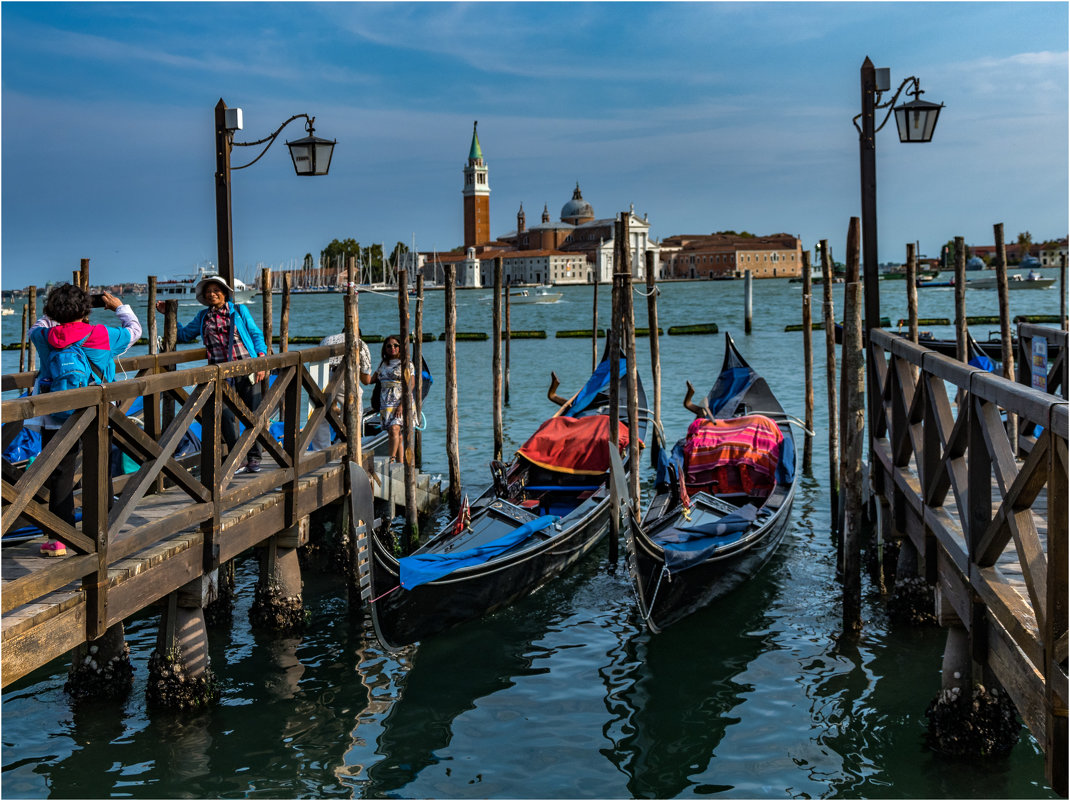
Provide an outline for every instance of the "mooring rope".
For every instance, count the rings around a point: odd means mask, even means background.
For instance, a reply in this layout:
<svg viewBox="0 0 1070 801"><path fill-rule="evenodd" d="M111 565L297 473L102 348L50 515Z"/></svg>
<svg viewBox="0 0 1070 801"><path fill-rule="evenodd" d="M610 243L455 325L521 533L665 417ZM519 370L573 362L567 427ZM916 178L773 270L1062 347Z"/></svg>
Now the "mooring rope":
<svg viewBox="0 0 1070 801"><path fill-rule="evenodd" d="M401 585L399 584L375 598L370 600L369 603L374 603L386 596L397 590L401 588Z"/></svg>
<svg viewBox="0 0 1070 801"><path fill-rule="evenodd" d="M654 592L648 605L647 606L647 613L641 613L644 622L648 622L653 613L654 606L663 577L670 574L669 573L667 566L663 564L661 572L659 574L657 583ZM639 607L642 607L641 602Z"/></svg>

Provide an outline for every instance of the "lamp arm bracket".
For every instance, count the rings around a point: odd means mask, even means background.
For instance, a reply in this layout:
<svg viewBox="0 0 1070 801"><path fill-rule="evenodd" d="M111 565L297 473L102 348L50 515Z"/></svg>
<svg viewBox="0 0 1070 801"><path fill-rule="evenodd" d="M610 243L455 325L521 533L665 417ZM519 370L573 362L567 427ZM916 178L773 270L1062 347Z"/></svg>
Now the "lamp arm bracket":
<svg viewBox="0 0 1070 801"><path fill-rule="evenodd" d="M269 136L254 142L231 142L232 147L237 147L256 146L262 144L267 143L262 151L251 161L243 165L236 167L231 167L232 171L243 169L253 165L260 160L274 142L283 129L291 122L302 117L306 120L306 129L312 132L313 128L314 118L306 114L298 114L292 116L284 122Z"/></svg>
<svg viewBox="0 0 1070 801"><path fill-rule="evenodd" d="M918 78L914 76L910 76L902 81L900 85L891 99L885 103L879 104L879 93L874 108L878 110L888 109L882 122L875 129L875 133L881 130L888 121L892 114L894 106L905 88L910 84L916 97L922 93L920 89L920 82Z"/></svg>

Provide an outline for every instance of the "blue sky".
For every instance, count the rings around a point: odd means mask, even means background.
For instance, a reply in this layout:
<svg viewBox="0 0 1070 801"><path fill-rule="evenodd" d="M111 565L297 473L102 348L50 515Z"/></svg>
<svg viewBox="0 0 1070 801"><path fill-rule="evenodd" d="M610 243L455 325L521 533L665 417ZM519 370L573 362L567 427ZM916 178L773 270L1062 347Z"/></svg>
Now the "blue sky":
<svg viewBox="0 0 1070 801"><path fill-rule="evenodd" d="M849 218L860 214L857 134L850 120L860 111L859 69L866 56L891 71L893 88L911 74L920 77L925 99L946 104L931 145L901 145L891 120L877 141L880 260L901 260L909 240L930 256L957 234L976 244L992 243L992 224L1002 222L1010 242L1027 229L1037 241L1068 234L1068 6L1065 2L685 3L53 3L3 2L2 25L2 285L7 288L69 277L81 257L90 257L94 283L182 273L215 254L213 108L220 98L244 111L243 142L263 138L295 112L315 115L318 135L339 140L329 177L297 178L281 140L255 166L233 174L234 261L239 275L317 253L334 237L447 250L462 243L461 177L475 119L489 170L492 234L512 231L521 202L531 225L546 203L555 220L577 181L599 217L630 208L650 217L654 237L730 229L801 235L805 248L826 237L842 257ZM296 121L279 140L305 135ZM252 147L235 150L236 165Z"/></svg>

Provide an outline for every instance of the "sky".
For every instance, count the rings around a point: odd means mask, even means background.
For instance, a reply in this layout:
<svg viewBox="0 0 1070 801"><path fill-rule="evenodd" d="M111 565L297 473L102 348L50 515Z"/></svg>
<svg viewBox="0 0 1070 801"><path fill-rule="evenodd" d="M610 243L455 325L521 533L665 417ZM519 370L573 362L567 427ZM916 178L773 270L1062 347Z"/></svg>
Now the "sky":
<svg viewBox="0 0 1070 801"><path fill-rule="evenodd" d="M491 234L512 232L522 203L530 226L547 206L554 221L578 184L599 218L631 208L650 219L653 238L728 230L798 235L807 249L823 238L842 259L850 217L860 215L858 135L851 120L861 111L860 68L865 58L891 70L892 91L908 76L920 78L925 100L945 103L931 144L900 144L893 119L876 135L879 261L903 261L908 241L933 258L956 235L973 244L992 244L994 223L1003 223L1007 242L1028 230L1036 243L1068 233L1068 4L1064 2L718 2L618 3L4 2L0 6L0 282L5 289L69 278L81 258L90 258L93 284L186 274L216 254L213 109L220 99L244 110L239 142L263 139L294 113L316 117L316 135L338 140L328 177L296 177L284 141L305 136L300 120L290 124L258 163L231 176L235 273L245 277L319 253L333 238L446 251L463 244L462 175L475 119L489 171ZM235 167L260 148L234 148Z"/></svg>

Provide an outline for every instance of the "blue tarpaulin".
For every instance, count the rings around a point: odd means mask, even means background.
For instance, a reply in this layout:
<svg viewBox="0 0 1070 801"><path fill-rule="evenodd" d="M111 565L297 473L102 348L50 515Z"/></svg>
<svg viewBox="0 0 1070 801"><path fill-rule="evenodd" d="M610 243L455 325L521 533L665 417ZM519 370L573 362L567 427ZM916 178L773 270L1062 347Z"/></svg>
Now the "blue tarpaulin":
<svg viewBox="0 0 1070 801"><path fill-rule="evenodd" d="M659 536L655 539L663 548L666 566L670 573L678 572L703 562L719 548L741 538L742 534L756 521L757 509L748 503L737 512L726 515L716 520L700 524L679 526L664 535Z"/></svg>
<svg viewBox="0 0 1070 801"><path fill-rule="evenodd" d="M609 385L609 378L610 362L606 359L598 365L584 386L577 395L568 411L569 415L575 417L591 403L599 392L605 391ZM619 377L624 377L626 373L626 359L620 359Z"/></svg>
<svg viewBox="0 0 1070 801"><path fill-rule="evenodd" d="M399 559L401 587L410 590L420 585L445 576L461 568L484 563L516 546L537 532L551 525L560 519L556 516L549 515L532 520L507 534L485 545L449 554L416 554Z"/></svg>

